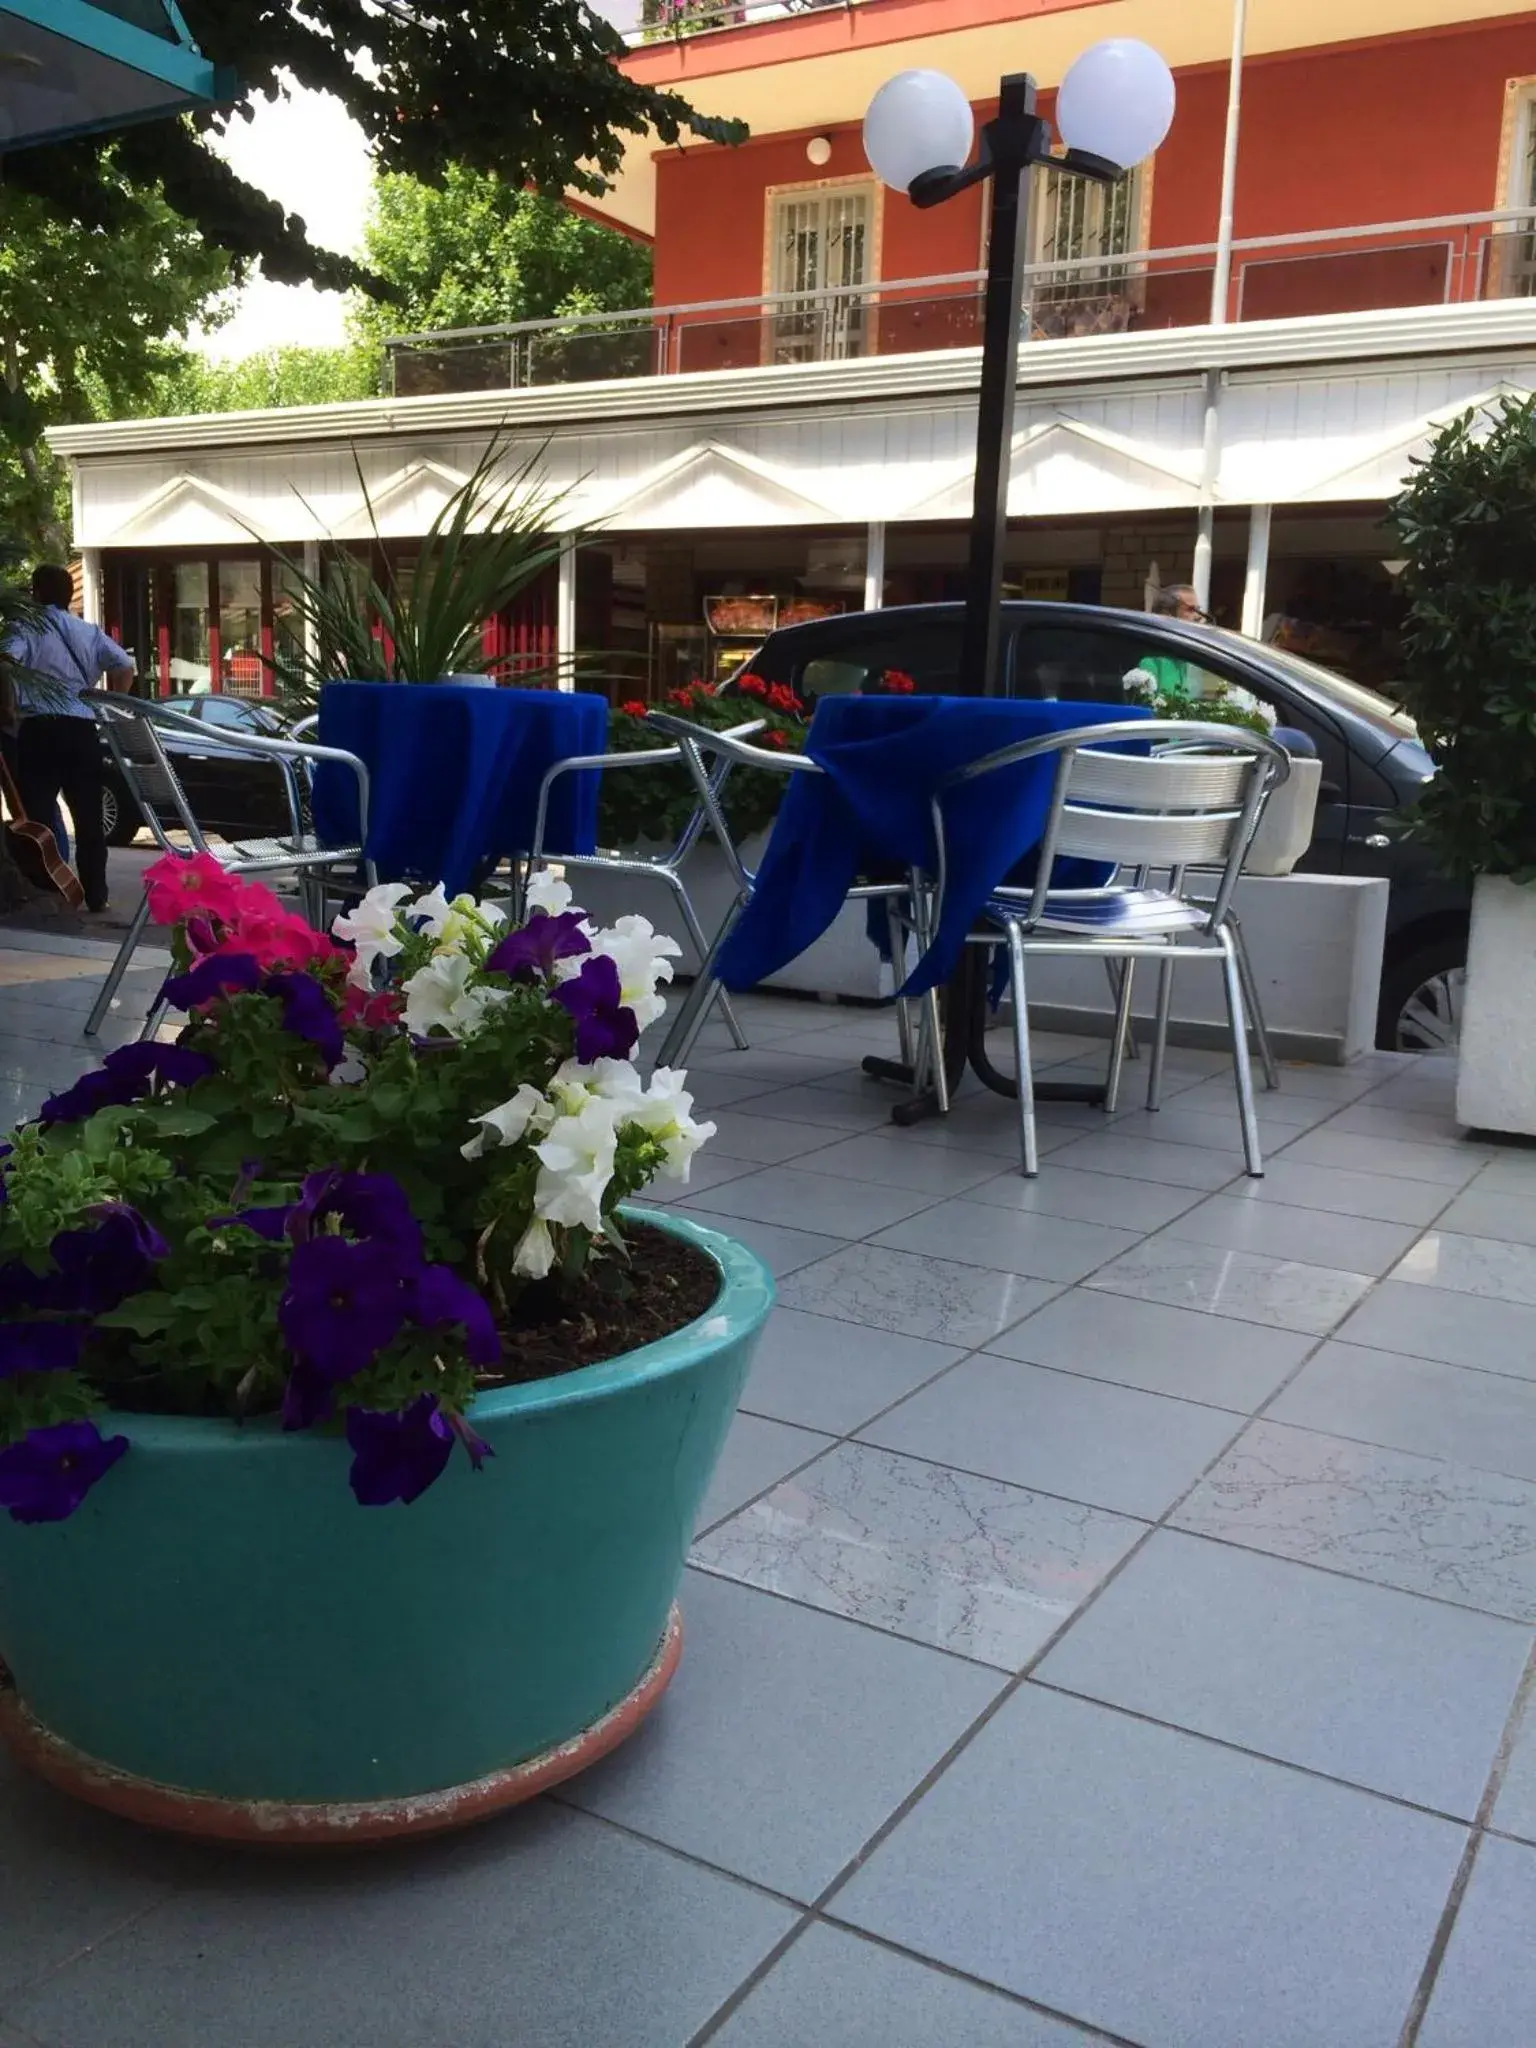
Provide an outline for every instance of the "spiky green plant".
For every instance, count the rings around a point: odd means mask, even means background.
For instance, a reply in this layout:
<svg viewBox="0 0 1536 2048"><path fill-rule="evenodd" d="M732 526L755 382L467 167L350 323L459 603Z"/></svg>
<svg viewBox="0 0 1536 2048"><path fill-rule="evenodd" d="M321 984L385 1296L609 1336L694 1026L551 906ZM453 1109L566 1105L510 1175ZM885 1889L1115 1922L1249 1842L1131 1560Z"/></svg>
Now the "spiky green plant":
<svg viewBox="0 0 1536 2048"><path fill-rule="evenodd" d="M295 716L314 709L321 686L335 680L435 683L453 675L494 673L508 664L486 654L483 626L558 560L564 546L579 544L580 533L553 531L569 494L541 482L543 448L505 474L501 443L493 439L470 474L439 511L405 568L390 561L358 454L352 451L373 543L367 560L345 547L333 546L316 576L283 551L273 550L292 611L290 627L271 658L278 694ZM519 662L520 681L553 680L532 674Z"/></svg>

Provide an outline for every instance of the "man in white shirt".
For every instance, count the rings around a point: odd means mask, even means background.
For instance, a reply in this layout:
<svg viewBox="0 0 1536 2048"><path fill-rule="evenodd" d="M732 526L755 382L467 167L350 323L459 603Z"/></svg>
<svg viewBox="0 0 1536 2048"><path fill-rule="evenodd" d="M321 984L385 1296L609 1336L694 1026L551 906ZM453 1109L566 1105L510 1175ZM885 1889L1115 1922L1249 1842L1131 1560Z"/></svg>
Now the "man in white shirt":
<svg viewBox="0 0 1536 2048"><path fill-rule="evenodd" d="M22 801L30 817L47 822L61 793L75 822L76 866L89 911L107 909L107 842L103 827L103 760L96 722L90 708L79 700L84 692L94 690L104 674L108 689L128 690L135 674L130 656L99 627L71 614L72 580L68 568L40 564L32 578L32 597L42 611L39 624L18 629L6 641L5 650L17 663L53 684L47 702L30 702L24 680L17 689L22 719L17 743L18 779Z"/></svg>

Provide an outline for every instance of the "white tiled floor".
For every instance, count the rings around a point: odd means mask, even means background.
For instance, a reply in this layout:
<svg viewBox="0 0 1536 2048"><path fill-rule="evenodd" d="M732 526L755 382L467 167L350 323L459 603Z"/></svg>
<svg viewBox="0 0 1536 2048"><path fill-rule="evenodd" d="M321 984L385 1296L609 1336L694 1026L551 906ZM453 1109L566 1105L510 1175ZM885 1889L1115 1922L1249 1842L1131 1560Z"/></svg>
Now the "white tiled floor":
<svg viewBox="0 0 1536 2048"><path fill-rule="evenodd" d="M1536 1703L1536 1153L1464 1143L1451 1120L1450 1069L1376 1054L1349 1070L1292 1069L1262 1108L1270 1172L1248 1181L1219 1056L1177 1052L1165 1111L1122 1115L1049 1107L1038 1183L1018 1178L1007 1106L968 1089L948 1123L894 1130L886 1091L857 1072L884 1022L833 1006L746 998L747 1054L709 1027L694 1072L720 1134L675 1205L755 1244L782 1277L775 1312L700 1526L682 1674L642 1734L557 1799L451 1844L301 1865L185 1851L71 1809L0 1764L0 2045L13 2048L703 2048L1070 2048L1529 2048L1536 2039ZM14 1116L82 1063L78 1028L104 960L19 944L0 953L0 1092ZM1095 1048L1044 1036L1041 1064L1080 1071Z"/></svg>

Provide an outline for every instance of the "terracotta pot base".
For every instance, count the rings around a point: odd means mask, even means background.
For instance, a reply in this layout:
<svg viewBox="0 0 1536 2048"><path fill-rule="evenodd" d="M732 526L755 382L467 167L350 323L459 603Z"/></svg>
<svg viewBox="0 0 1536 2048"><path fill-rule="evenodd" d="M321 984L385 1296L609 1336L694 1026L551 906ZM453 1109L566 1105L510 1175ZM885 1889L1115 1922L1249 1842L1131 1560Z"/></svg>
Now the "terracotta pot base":
<svg viewBox="0 0 1536 2048"><path fill-rule="evenodd" d="M373 1802L294 1802L230 1799L188 1792L118 1770L71 1747L35 1720L15 1690L0 1683L0 1735L21 1763L68 1795L148 1826L208 1840L286 1846L360 1843L435 1833L467 1826L532 1798L585 1769L628 1739L661 1697L676 1671L682 1648L681 1615L674 1604L654 1661L633 1690L598 1721L575 1737L507 1769L448 1788Z"/></svg>

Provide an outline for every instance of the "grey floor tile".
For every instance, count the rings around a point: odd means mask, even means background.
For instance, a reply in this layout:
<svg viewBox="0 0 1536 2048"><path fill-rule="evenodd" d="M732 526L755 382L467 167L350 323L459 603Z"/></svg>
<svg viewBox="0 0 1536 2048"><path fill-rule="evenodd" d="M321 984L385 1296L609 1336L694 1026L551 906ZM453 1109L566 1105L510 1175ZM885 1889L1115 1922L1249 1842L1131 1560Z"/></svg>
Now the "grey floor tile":
<svg viewBox="0 0 1536 2048"><path fill-rule="evenodd" d="M1536 1197L1536 1146L1511 1146L1497 1151L1478 1176L1477 1185L1480 1190L1495 1190Z"/></svg>
<svg viewBox="0 0 1536 2048"><path fill-rule="evenodd" d="M836 1916L1151 2048L1394 2048L1463 1845L1463 1829L1373 1797L1029 1685L1003 1707L834 1902Z"/></svg>
<svg viewBox="0 0 1536 2048"><path fill-rule="evenodd" d="M1317 1165L1417 1179L1455 1189L1464 1186L1486 1161L1487 1153L1475 1147L1419 1142L1342 1132L1333 1124L1302 1134L1287 1150L1286 1159Z"/></svg>
<svg viewBox="0 0 1536 2048"><path fill-rule="evenodd" d="M687 1071L696 1111L709 1112L760 1097L775 1086L757 1077L736 1075L691 1067Z"/></svg>
<svg viewBox="0 0 1536 2048"><path fill-rule="evenodd" d="M1326 1333L1356 1304L1371 1284L1370 1276L1204 1245L1160 1233L1102 1268L1088 1283L1095 1287L1230 1318L1319 1335Z"/></svg>
<svg viewBox="0 0 1536 2048"><path fill-rule="evenodd" d="M711 1116L717 1130L712 1145L731 1155L764 1164L779 1164L838 1142L838 1133L821 1125L747 1114L728 1107Z"/></svg>
<svg viewBox="0 0 1536 2048"><path fill-rule="evenodd" d="M1403 1453L1269 1422L1255 1423L1174 1514L1176 1526L1369 1580L1536 1624L1536 1488L1527 1482L1434 1458Z"/></svg>
<svg viewBox="0 0 1536 2048"><path fill-rule="evenodd" d="M1417 1234L1415 1227L1271 1203L1254 1203L1235 1196L1217 1195L1190 1210L1168 1225L1162 1236L1375 1276L1384 1273L1406 1252Z"/></svg>
<svg viewBox="0 0 1536 2048"><path fill-rule="evenodd" d="M737 1414L699 1517L698 1528L708 1528L829 1446L832 1438L749 1413Z"/></svg>
<svg viewBox="0 0 1536 2048"><path fill-rule="evenodd" d="M546 2048L679 2048L793 1924L790 1908L562 1806L544 1803L452 1841L333 1860L210 1859L194 1883L165 1907L35 1991L14 2015L24 2027L72 2048L493 2048L522 2040Z"/></svg>
<svg viewBox="0 0 1536 2048"><path fill-rule="evenodd" d="M701 1210L845 1238L863 1237L910 1216L934 1200L931 1195L897 1187L881 1186L810 1172L790 1165L761 1168L748 1179L733 1181L705 1194L693 1205Z"/></svg>
<svg viewBox="0 0 1536 2048"><path fill-rule="evenodd" d="M1242 1156L1238 1151L1214 1151L1191 1145L1175 1145L1122 1134L1114 1128L1073 1141L1052 1155L1062 1165L1212 1192L1245 1171Z"/></svg>
<svg viewBox="0 0 1536 2048"><path fill-rule="evenodd" d="M1375 1288L1337 1331L1340 1340L1536 1381L1536 1307L1389 1281Z"/></svg>
<svg viewBox="0 0 1536 2048"><path fill-rule="evenodd" d="M875 1241L880 1245L1043 1280L1077 1281L1138 1241L1136 1233L1035 1212L1017 1212L960 1199L944 1202L881 1232Z"/></svg>
<svg viewBox="0 0 1536 2048"><path fill-rule="evenodd" d="M1401 1282L1536 1306L1536 1247L1436 1230L1425 1235L1409 1252L1391 1276Z"/></svg>
<svg viewBox="0 0 1536 2048"><path fill-rule="evenodd" d="M1288 1151L1267 1163L1265 1175L1259 1179L1245 1177L1227 1191L1234 1196L1266 1204L1276 1203L1423 1227L1433 1221L1451 1198L1453 1190L1436 1183L1403 1179L1388 1174L1357 1171L1296 1161Z"/></svg>
<svg viewBox="0 0 1536 2048"><path fill-rule="evenodd" d="M1362 1060L1343 1066L1326 1066L1308 1063L1282 1062L1280 1066L1281 1088L1276 1093L1305 1096L1341 1103L1352 1101L1391 1078L1393 1070L1381 1068Z"/></svg>
<svg viewBox="0 0 1536 2048"><path fill-rule="evenodd" d="M1468 1143L1465 1129L1449 1112L1413 1108L1373 1101L1354 1103L1341 1110L1330 1124L1331 1130L1370 1137L1398 1139L1416 1143L1463 1145ZM1485 1159L1489 1156L1487 1147L1475 1147Z"/></svg>
<svg viewBox="0 0 1536 2048"><path fill-rule="evenodd" d="M1199 1199L1197 1191L1071 1168L1053 1160L1048 1170L1029 1180L1017 1171L1002 1173L967 1191L967 1201L1019 1212L1052 1216L1139 1232L1155 1229L1172 1220Z"/></svg>
<svg viewBox="0 0 1536 2048"><path fill-rule="evenodd" d="M1256 1100L1260 1115L1266 1123L1285 1125L1299 1131L1323 1122L1336 1113L1340 1105L1337 1100L1298 1093L1289 1085L1286 1081L1279 1090L1263 1089L1260 1077L1256 1077ZM1174 1105L1180 1112L1191 1111L1207 1115L1226 1116L1236 1114L1234 1085L1229 1077L1214 1077L1179 1095Z"/></svg>
<svg viewBox="0 0 1536 2048"><path fill-rule="evenodd" d="M1307 1334L1253 1326L1235 1329L1229 1319L1090 1289L1076 1288L1061 1295L986 1347L1002 1356L1249 1414L1260 1406L1305 1357L1313 1341Z"/></svg>
<svg viewBox="0 0 1536 2048"><path fill-rule="evenodd" d="M713 2048L1086 2048L1085 2038L1077 2029L1035 2013L998 1993L971 1984L841 1930L816 1923L801 1937L713 2039Z"/></svg>
<svg viewBox="0 0 1536 2048"><path fill-rule="evenodd" d="M1536 1843L1536 1699L1528 1697L1519 1723L1513 1731L1512 1745L1490 1824L1498 1829Z"/></svg>
<svg viewBox="0 0 1536 2048"><path fill-rule="evenodd" d="M1476 1814L1533 1638L1527 1627L1233 1547L1160 1530L1043 1661L1035 1674L1041 1681L1468 1820Z"/></svg>
<svg viewBox="0 0 1536 2048"><path fill-rule="evenodd" d="M819 1055L787 1051L779 1041L769 1044L752 1046L745 1052L730 1047L695 1056L691 1063L694 1072L712 1071L731 1076L757 1077L766 1088L807 1084L839 1071L847 1062L824 1051Z"/></svg>
<svg viewBox="0 0 1536 2048"><path fill-rule="evenodd" d="M1415 2048L1528 2048L1536 2032L1536 1951L1530 1937L1536 1921L1536 1849L1487 1838L1482 1843Z"/></svg>
<svg viewBox="0 0 1536 2048"><path fill-rule="evenodd" d="M940 1259L865 1245L852 1245L791 1276L779 1292L785 1306L967 1349L984 1343L1050 1299L1055 1289L1048 1283Z"/></svg>
<svg viewBox="0 0 1536 2048"><path fill-rule="evenodd" d="M813 1123L834 1132L839 1129L852 1132L889 1126L890 1108L900 1095L887 1091L864 1096L802 1083L778 1088L768 1083L768 1092L755 1095L744 1113L765 1115L781 1120Z"/></svg>
<svg viewBox="0 0 1536 2048"><path fill-rule="evenodd" d="M1138 1517L1156 1519L1188 1488L1232 1436L1238 1419L1224 1412L984 1354L968 1360L870 1426L864 1438L893 1450Z"/></svg>
<svg viewBox="0 0 1536 2048"><path fill-rule="evenodd" d="M731 1158L711 1144L689 1161L689 1176L686 1182L656 1180L646 1191L646 1200L670 1206L690 1201L709 1190L758 1171L757 1163L749 1159Z"/></svg>
<svg viewBox="0 0 1536 2048"><path fill-rule="evenodd" d="M1536 1383L1337 1342L1324 1345L1268 1410L1271 1419L1422 1455L1444 1457L1491 1472L1501 1472L1536 1482Z"/></svg>
<svg viewBox="0 0 1536 2048"><path fill-rule="evenodd" d="M816 1896L942 1757L1004 1683L1000 1674L707 1574L691 1572L682 1596L688 1647L677 1679L651 1718L625 1747L565 1788L572 1803L799 1899Z"/></svg>
<svg viewBox="0 0 1536 2048"><path fill-rule="evenodd" d="M710 1210L694 1210L690 1204L677 1204L708 1227L725 1232L750 1246L769 1266L776 1278L783 1278L842 1249L845 1241L840 1238Z"/></svg>
<svg viewBox="0 0 1536 2048"><path fill-rule="evenodd" d="M172 1854L157 1840L47 1789L0 1752L0 2008L9 2013L20 1988L63 1964L74 1953L107 1937L111 1931L164 1899L182 1874Z"/></svg>
<svg viewBox="0 0 1536 2048"><path fill-rule="evenodd" d="M1235 1093L1229 1089L1227 1113L1189 1108L1186 1097L1171 1098L1158 1112L1135 1107L1122 1109L1112 1123L1116 1134L1222 1152L1241 1148L1241 1130ZM1291 1121L1271 1119L1264 1112L1265 1096L1259 1095L1258 1125L1264 1150L1277 1152L1297 1136L1297 1126Z"/></svg>
<svg viewBox="0 0 1536 2048"><path fill-rule="evenodd" d="M845 1435L964 1355L958 1349L781 1306L774 1311L760 1341L741 1403L745 1410L838 1435Z"/></svg>
<svg viewBox="0 0 1536 2048"><path fill-rule="evenodd" d="M946 1117L933 1117L900 1132L903 1141L928 1149L948 1149L983 1155L992 1160L994 1174L1007 1162L1018 1172L1021 1157L1019 1140L1010 1105L989 1094L964 1100ZM1055 1153L1074 1141L1078 1131L1042 1120L1038 1137L1041 1157ZM1093 1111L1099 1131L1104 1128L1101 1113Z"/></svg>
<svg viewBox="0 0 1536 2048"><path fill-rule="evenodd" d="M1487 1186L1480 1175L1438 1218L1440 1228L1455 1234L1536 1246L1536 1189L1527 1195Z"/></svg>
<svg viewBox="0 0 1536 2048"><path fill-rule="evenodd" d="M1145 1531L1141 1522L860 1444L844 1444L715 1530L696 1547L693 1560L706 1570L1010 1671L1023 1667Z"/></svg>
<svg viewBox="0 0 1536 2048"><path fill-rule="evenodd" d="M804 1163L812 1171L851 1180L922 1192L934 1200L958 1193L994 1176L997 1168L992 1157L973 1151L910 1144L906 1132L894 1131L888 1135L882 1131L833 1144Z"/></svg>

